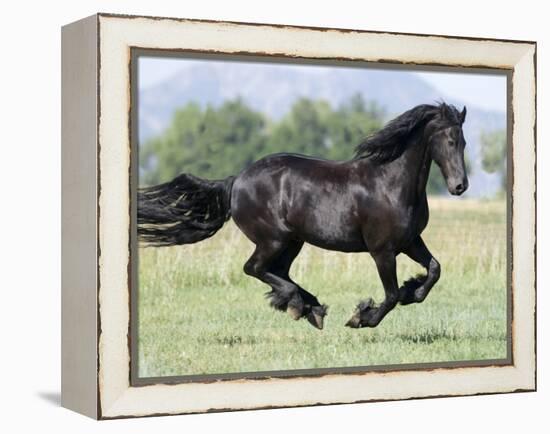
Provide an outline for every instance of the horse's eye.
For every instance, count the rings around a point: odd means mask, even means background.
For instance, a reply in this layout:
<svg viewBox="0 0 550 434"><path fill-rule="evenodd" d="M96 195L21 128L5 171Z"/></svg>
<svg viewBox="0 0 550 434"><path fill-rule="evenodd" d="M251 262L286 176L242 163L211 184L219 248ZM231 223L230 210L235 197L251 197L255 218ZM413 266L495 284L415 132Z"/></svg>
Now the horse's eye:
<svg viewBox="0 0 550 434"><path fill-rule="evenodd" d="M449 140L449 142L448 142L451 147L454 147L456 143L454 140Z"/></svg>

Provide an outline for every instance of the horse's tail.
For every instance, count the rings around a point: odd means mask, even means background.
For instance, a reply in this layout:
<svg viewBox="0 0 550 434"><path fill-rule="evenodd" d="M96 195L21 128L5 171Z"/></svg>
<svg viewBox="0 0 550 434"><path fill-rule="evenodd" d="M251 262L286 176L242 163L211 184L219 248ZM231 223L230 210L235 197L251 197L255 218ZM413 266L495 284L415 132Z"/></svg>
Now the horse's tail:
<svg viewBox="0 0 550 434"><path fill-rule="evenodd" d="M231 190L235 177L212 181L199 178L187 174L183 174L166 183L138 190L137 221L137 229L139 240L149 245L158 246L168 246L194 243L208 238L216 233L230 217Z"/></svg>

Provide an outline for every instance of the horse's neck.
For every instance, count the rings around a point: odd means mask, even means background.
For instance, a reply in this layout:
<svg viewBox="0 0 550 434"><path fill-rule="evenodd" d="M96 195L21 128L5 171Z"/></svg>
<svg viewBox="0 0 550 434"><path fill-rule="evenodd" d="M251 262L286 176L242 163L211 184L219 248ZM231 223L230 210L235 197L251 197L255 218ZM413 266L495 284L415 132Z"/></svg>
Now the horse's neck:
<svg viewBox="0 0 550 434"><path fill-rule="evenodd" d="M410 138L411 142L407 145L406 149L401 156L392 163L395 163L395 170L399 171L400 178L403 180L402 186L403 190L402 192L408 202L415 203L426 197L426 188L431 164L431 160L428 148L428 143L422 133L417 136Z"/></svg>

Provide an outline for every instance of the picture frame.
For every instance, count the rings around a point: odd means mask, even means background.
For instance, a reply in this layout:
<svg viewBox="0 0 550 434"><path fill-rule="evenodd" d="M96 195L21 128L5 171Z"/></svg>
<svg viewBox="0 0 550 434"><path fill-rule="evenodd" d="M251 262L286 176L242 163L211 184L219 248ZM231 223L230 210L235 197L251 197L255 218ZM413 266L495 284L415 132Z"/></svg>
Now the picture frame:
<svg viewBox="0 0 550 434"><path fill-rule="evenodd" d="M347 403L531 391L536 390L536 200L536 42L382 32L105 14L101 13L62 27L62 406L94 418L101 419ZM273 58L306 62L364 62L372 65L427 69L494 70L508 74L509 103L508 144L509 172L509 318L510 330L509 357L503 362L422 365L413 367L396 366L291 373L287 375L250 375L198 378L182 381L135 381L134 330L131 326L136 307L131 291L137 275L133 260L136 203L130 199L135 195L136 153L131 151L136 128L132 128L132 73L136 54L146 50L194 54Z"/></svg>

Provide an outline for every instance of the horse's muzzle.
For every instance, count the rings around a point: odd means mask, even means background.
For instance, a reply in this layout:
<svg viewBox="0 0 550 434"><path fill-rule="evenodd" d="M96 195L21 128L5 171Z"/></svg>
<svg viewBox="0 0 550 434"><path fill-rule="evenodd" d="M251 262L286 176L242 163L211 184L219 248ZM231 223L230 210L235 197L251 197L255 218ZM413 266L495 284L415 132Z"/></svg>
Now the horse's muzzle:
<svg viewBox="0 0 550 434"><path fill-rule="evenodd" d="M468 180L465 178L462 182L458 183L457 183L451 188L449 188L449 192L453 195L459 196L461 195L468 189L469 185Z"/></svg>

